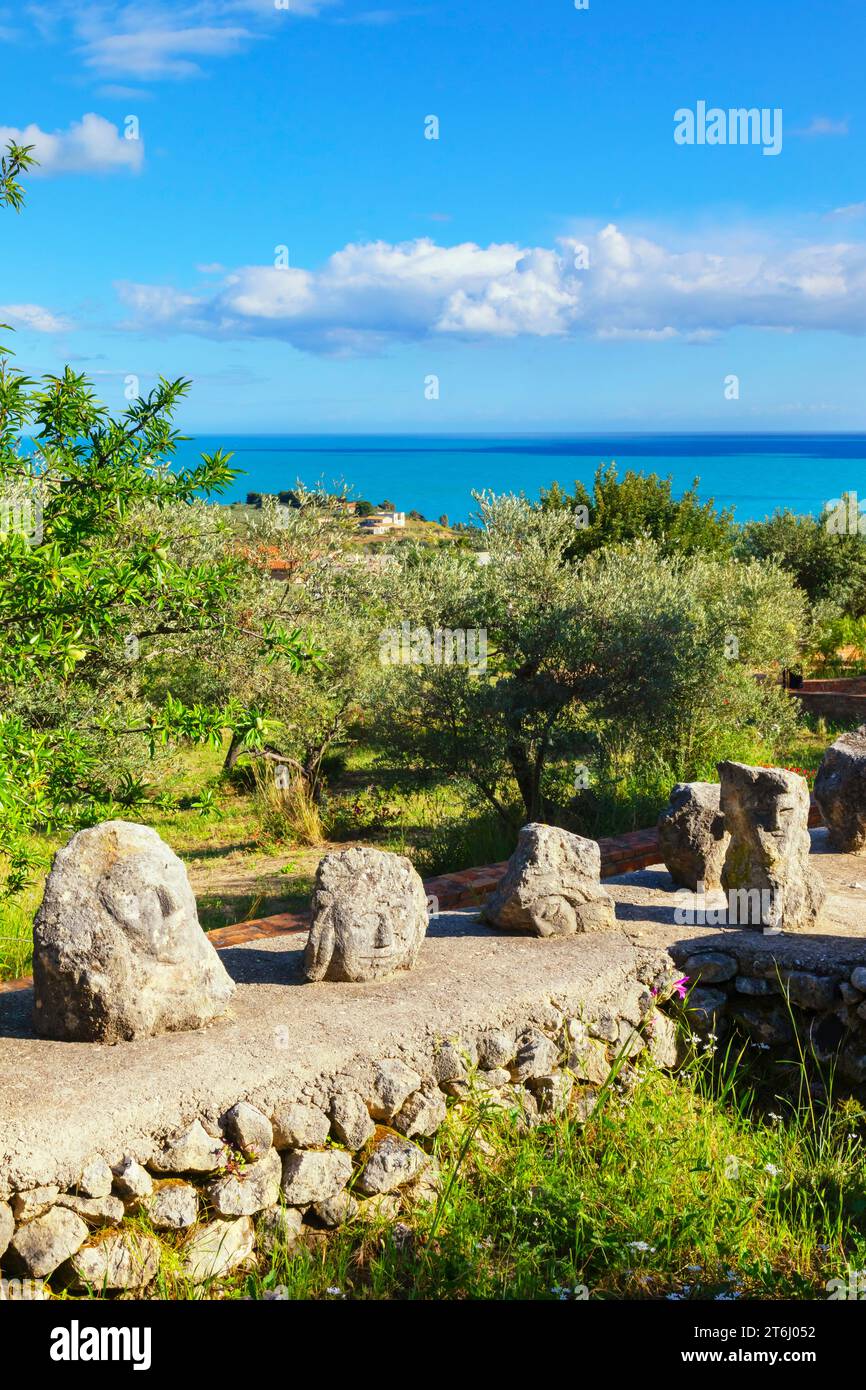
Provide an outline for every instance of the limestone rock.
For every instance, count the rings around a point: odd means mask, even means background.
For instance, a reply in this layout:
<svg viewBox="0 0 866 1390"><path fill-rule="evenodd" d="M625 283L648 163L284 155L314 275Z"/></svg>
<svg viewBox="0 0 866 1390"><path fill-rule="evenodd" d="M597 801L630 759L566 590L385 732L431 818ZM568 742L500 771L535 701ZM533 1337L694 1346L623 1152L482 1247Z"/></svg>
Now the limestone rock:
<svg viewBox="0 0 866 1390"><path fill-rule="evenodd" d="M298 1103L292 1103L283 1106L274 1112L273 1119L274 1142L278 1150L323 1146L329 1137L330 1123L326 1114L317 1106Z"/></svg>
<svg viewBox="0 0 866 1390"><path fill-rule="evenodd" d="M478 1071L476 1082L479 1090L493 1094L500 1091L505 1087L510 1085L511 1078L510 1072L506 1067ZM400 1128L399 1124L395 1121L395 1128Z"/></svg>
<svg viewBox="0 0 866 1390"><path fill-rule="evenodd" d="M223 1014L236 988L199 925L195 901L183 864L152 828L121 821L112 821L78 832L56 855L34 925L34 1028L41 1037L111 1043L167 1032L200 1028Z"/></svg>
<svg viewBox="0 0 866 1390"><path fill-rule="evenodd" d="M515 1100L520 1113L520 1130L527 1130L537 1127L541 1121L535 1096L526 1088L519 1086L515 1088Z"/></svg>
<svg viewBox="0 0 866 1390"><path fill-rule="evenodd" d="M112 1196L93 1198L81 1197L74 1194L64 1194L58 1197L56 1205L72 1211L93 1226L117 1225L123 1220L125 1213L123 1202L119 1198Z"/></svg>
<svg viewBox="0 0 866 1390"><path fill-rule="evenodd" d="M303 1206L335 1197L348 1184L352 1171L352 1160L350 1154L341 1150L332 1149L320 1152L295 1151L286 1154L283 1159L282 1190L287 1202L296 1206Z"/></svg>
<svg viewBox="0 0 866 1390"><path fill-rule="evenodd" d="M730 838L720 808L720 787L718 783L693 782L675 784L667 807L658 820L659 843L662 859L675 882L695 892L702 882L706 891L717 889L721 881L721 872Z"/></svg>
<svg viewBox="0 0 866 1390"><path fill-rule="evenodd" d="M485 1070L493 1070L508 1066L515 1056L515 1038L513 1034L502 1029L490 1029L481 1034L478 1040L478 1065Z"/></svg>
<svg viewBox="0 0 866 1390"><path fill-rule="evenodd" d="M827 829L830 844L835 851L857 854L866 853L866 725L861 725L857 730L843 733L826 750L814 783L814 795Z"/></svg>
<svg viewBox="0 0 866 1390"><path fill-rule="evenodd" d="M282 1172L282 1162L276 1150L271 1149L261 1160L236 1173L231 1173L219 1178L208 1187L208 1194L210 1202L217 1214L224 1217L251 1216L275 1204L279 1197Z"/></svg>
<svg viewBox="0 0 866 1390"><path fill-rule="evenodd" d="M736 976L738 965L736 958L725 953L714 951L703 951L689 956L685 963L684 972L690 983L694 982L709 985L727 981Z"/></svg>
<svg viewBox="0 0 866 1390"><path fill-rule="evenodd" d="M262 1211L256 1222L256 1235L259 1250L268 1257L288 1251L297 1241L303 1227L303 1213L295 1208L276 1204Z"/></svg>
<svg viewBox="0 0 866 1390"><path fill-rule="evenodd" d="M17 1221L26 1222L43 1215L51 1209L55 1203L59 1194L59 1188L55 1186L42 1186L23 1192L16 1193L12 1199L12 1210Z"/></svg>
<svg viewBox="0 0 866 1390"><path fill-rule="evenodd" d="M399 1213L401 1201L399 1193L381 1193L359 1202L357 1215L359 1220L374 1222L392 1222Z"/></svg>
<svg viewBox="0 0 866 1390"><path fill-rule="evenodd" d="M737 1004L733 1011L733 1017L743 1030L754 1040L769 1046L790 1042L793 1036L790 1020L785 1009L779 1005L764 1009L759 1005Z"/></svg>
<svg viewBox="0 0 866 1390"><path fill-rule="evenodd" d="M140 1290L152 1282L158 1273L160 1258L160 1244L154 1237L139 1231L125 1230L110 1235L93 1243L86 1244L72 1257L66 1269L68 1280L76 1288L91 1287L94 1291L125 1290Z"/></svg>
<svg viewBox="0 0 866 1390"><path fill-rule="evenodd" d="M6 1202L0 1200L0 1257L1 1259L8 1246L14 1232L15 1223L11 1208Z"/></svg>
<svg viewBox="0 0 866 1390"><path fill-rule="evenodd" d="M600 850L596 841L583 838L549 825L531 823L521 828L517 847L510 859L504 876L482 909L482 918L492 927L529 932L539 937L568 936L579 933L616 929L614 903L600 884Z"/></svg>
<svg viewBox="0 0 866 1390"><path fill-rule="evenodd" d="M161 1184L150 1197L143 1199L141 1205L154 1227L159 1230L184 1230L196 1224L199 1213L199 1201L197 1189L190 1184L178 1181L168 1181Z"/></svg>
<svg viewBox="0 0 866 1390"><path fill-rule="evenodd" d="M77 1187L79 1195L88 1198L101 1198L108 1197L112 1189L113 1176L111 1169L105 1160L100 1156L96 1156L88 1162L81 1174Z"/></svg>
<svg viewBox="0 0 866 1390"><path fill-rule="evenodd" d="M358 1190L365 1195L370 1196L389 1193L413 1181L430 1162L428 1155L416 1145L394 1133L386 1132L375 1144L357 1182Z"/></svg>
<svg viewBox="0 0 866 1390"><path fill-rule="evenodd" d="M669 1069L676 1067L680 1059L680 1051L676 1027L672 1019L660 1013L656 1013L647 1023L650 1053L654 1061L660 1068Z"/></svg>
<svg viewBox="0 0 866 1390"><path fill-rule="evenodd" d="M717 1031L719 1019L724 1015L727 1006L727 997L724 991L711 988L697 987L692 989L683 1007L689 1023L698 1032Z"/></svg>
<svg viewBox="0 0 866 1390"><path fill-rule="evenodd" d="M53 1207L46 1214L19 1226L9 1245L5 1260L10 1272L23 1274L28 1277L49 1278L57 1268L78 1251L90 1234L87 1225L74 1213L61 1207Z"/></svg>
<svg viewBox="0 0 866 1390"><path fill-rule="evenodd" d="M834 1008L838 1003L836 982L832 977L816 975L810 972L800 971L782 972L783 982L791 1003L803 1008L821 1011L828 1011Z"/></svg>
<svg viewBox="0 0 866 1390"><path fill-rule="evenodd" d="M152 1177L143 1166L128 1155L113 1169L114 1179L114 1187L120 1197L128 1200L148 1197L153 1191L154 1185Z"/></svg>
<svg viewBox="0 0 866 1390"><path fill-rule="evenodd" d="M559 1047L538 1030L529 1029L518 1040L516 1056L509 1069L513 1080L525 1082L533 1077L545 1075L556 1069L559 1058Z"/></svg>
<svg viewBox="0 0 866 1390"><path fill-rule="evenodd" d="M427 898L422 880L406 857L370 848L357 848L325 855L319 863L312 900L312 924L304 956L304 971L310 981L368 981L382 979L399 970L412 970L418 959L428 926Z"/></svg>
<svg viewBox="0 0 866 1390"><path fill-rule="evenodd" d="M537 1007L533 1012L531 1022L545 1032L549 1034L558 1034L565 1021L563 1012L551 1002L549 1001Z"/></svg>
<svg viewBox="0 0 866 1390"><path fill-rule="evenodd" d="M408 1138L415 1136L427 1137L433 1135L445 1120L447 1113L446 1101L438 1087L429 1085L417 1091L406 1100L393 1120L393 1127ZM505 1072L506 1082L509 1074Z"/></svg>
<svg viewBox="0 0 866 1390"><path fill-rule="evenodd" d="M354 1092L348 1091L339 1093L333 1097L331 1104L331 1123L335 1137L349 1149L356 1152L362 1148L375 1132L375 1125L361 1096Z"/></svg>
<svg viewBox="0 0 866 1390"><path fill-rule="evenodd" d="M400 1109L409 1096L421 1086L421 1076L399 1059L387 1059L376 1064L372 1086L366 1098L369 1111L374 1119L383 1122L389 1122Z"/></svg>
<svg viewBox="0 0 866 1390"><path fill-rule="evenodd" d="M778 768L751 767L733 761L718 764L721 781L721 808L731 837L722 873L722 886L729 893L729 925L734 914L738 926L780 928L786 931L808 931L816 926L826 894L823 882L809 862L810 838L808 831L809 795L806 781L797 774Z"/></svg>
<svg viewBox="0 0 866 1390"><path fill-rule="evenodd" d="M211 1173L224 1166L227 1156L224 1144L207 1133L200 1121L195 1120L188 1129L174 1139L167 1142L161 1151L150 1160L148 1165L151 1170L160 1173Z"/></svg>
<svg viewBox="0 0 866 1390"><path fill-rule="evenodd" d="M322 1202L315 1203L312 1208L313 1215L328 1229L334 1229L355 1217L358 1212L358 1203L349 1192L342 1192L335 1197Z"/></svg>
<svg viewBox="0 0 866 1390"><path fill-rule="evenodd" d="M253 1252L255 1244L255 1234L252 1220L248 1215L237 1220L214 1219L198 1229L186 1243L181 1254L181 1264L183 1272L191 1281L197 1284L223 1276L245 1261Z"/></svg>
<svg viewBox="0 0 866 1390"><path fill-rule="evenodd" d="M528 1084L534 1094L540 1114L561 1114L567 1109L575 1080L568 1072L559 1071L547 1075L531 1078Z"/></svg>
<svg viewBox="0 0 866 1390"><path fill-rule="evenodd" d="M442 1175L438 1163L431 1157L429 1166L425 1168L411 1185L401 1191L401 1199L405 1199L414 1204L434 1201L441 1195L442 1187Z"/></svg>
<svg viewBox="0 0 866 1390"><path fill-rule="evenodd" d="M622 1020L620 1027L620 1032L618 1042L618 1051L626 1058L632 1058L644 1050L646 1043L640 1031L632 1026L627 1020ZM619 1073L620 1079L622 1079L622 1072Z"/></svg>
<svg viewBox="0 0 866 1390"><path fill-rule="evenodd" d="M608 1078L611 1068L606 1049L600 1042L589 1037L573 1040L566 1059L567 1068L577 1080L603 1085Z"/></svg>
<svg viewBox="0 0 866 1390"><path fill-rule="evenodd" d="M472 1064L472 1057L461 1044L460 1047L450 1040L442 1043L434 1059L433 1066L434 1075L439 1085L445 1087L454 1082L462 1082L466 1080L467 1074L467 1066Z"/></svg>
<svg viewBox="0 0 866 1390"><path fill-rule="evenodd" d="M774 993L774 987L772 982L764 978L756 977L736 976L735 987L737 993L753 997L762 997Z"/></svg>
<svg viewBox="0 0 866 1390"><path fill-rule="evenodd" d="M227 1111L222 1118L221 1124L228 1141L249 1159L260 1159L272 1148L274 1137L271 1122L260 1110L246 1102L240 1102Z"/></svg>
<svg viewBox="0 0 866 1390"><path fill-rule="evenodd" d="M600 1040L608 1042L616 1042L618 1035L618 1022L609 1010L602 1010L599 1015L588 1022L587 1027L590 1035Z"/></svg>

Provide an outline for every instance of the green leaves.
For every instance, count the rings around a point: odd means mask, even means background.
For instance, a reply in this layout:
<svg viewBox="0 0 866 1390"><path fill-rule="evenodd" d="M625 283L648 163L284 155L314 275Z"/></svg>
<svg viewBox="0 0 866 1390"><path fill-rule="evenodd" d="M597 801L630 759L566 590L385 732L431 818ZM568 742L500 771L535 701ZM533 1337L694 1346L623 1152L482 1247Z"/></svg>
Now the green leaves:
<svg viewBox="0 0 866 1390"><path fill-rule="evenodd" d="M202 495L225 489L237 474L221 449L190 467L176 467L172 460L181 436L172 424L173 411L189 389L188 380L160 381L150 392L135 399L121 416L113 419L84 376L69 368L35 383L0 360L0 498L30 502L39 524L25 535L7 504L12 521L0 528L0 709L16 704L17 715L0 720L0 836L12 889L22 886L32 866L27 834L75 824L79 817L98 813L103 764L120 762L120 792L135 785L132 771L123 772L123 751L143 742L151 755L175 740L218 745L237 719L246 737L253 729L242 703L181 698L171 691L156 698L146 692L147 667L169 645L191 641L225 644L249 564L227 538L191 563L186 548L176 540L180 516L190 514L193 533L200 521ZM324 660L320 649L306 645L301 632L272 620L259 627L258 643L269 660L297 668ZM108 707L100 707L108 689L114 693Z"/></svg>
<svg viewBox="0 0 866 1390"><path fill-rule="evenodd" d="M7 152L0 160L0 207L9 206L18 213L24 204L24 190L18 179L18 175L26 171L38 163L30 152L35 146L23 146L10 141L7 146Z"/></svg>

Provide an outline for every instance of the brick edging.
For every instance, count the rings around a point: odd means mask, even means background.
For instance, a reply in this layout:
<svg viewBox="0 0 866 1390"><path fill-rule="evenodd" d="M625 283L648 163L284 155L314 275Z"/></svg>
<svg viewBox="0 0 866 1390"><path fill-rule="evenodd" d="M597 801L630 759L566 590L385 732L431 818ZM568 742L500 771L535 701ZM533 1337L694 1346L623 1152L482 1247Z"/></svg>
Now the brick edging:
<svg viewBox="0 0 866 1390"><path fill-rule="evenodd" d="M427 896L436 898L440 911L479 905L496 887L506 868L506 861L496 864L459 871L425 880ZM654 827L625 833L616 837L600 837L598 841L601 853L601 878L611 877L645 868L660 861L658 830ZM307 931L309 927L309 913L283 913L215 929L208 934L208 940L220 951L252 941ZM25 989L32 985L32 976L0 984L0 993ZM810 828L824 824L813 798L809 815Z"/></svg>

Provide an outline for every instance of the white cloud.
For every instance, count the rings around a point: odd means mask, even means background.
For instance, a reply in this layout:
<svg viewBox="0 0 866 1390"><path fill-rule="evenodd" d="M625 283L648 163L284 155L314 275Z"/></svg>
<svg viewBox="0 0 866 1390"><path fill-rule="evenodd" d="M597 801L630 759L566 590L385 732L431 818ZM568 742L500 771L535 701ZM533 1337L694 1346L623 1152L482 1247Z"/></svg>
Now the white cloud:
<svg viewBox="0 0 866 1390"><path fill-rule="evenodd" d="M105 99L128 102L135 102L152 99L152 93L144 88L111 83L107 83L97 89L97 94Z"/></svg>
<svg viewBox="0 0 866 1390"><path fill-rule="evenodd" d="M229 272L215 288L197 293L167 287L125 283L117 287L122 301L133 312L125 327L194 333L215 338L275 337L312 352L342 354L380 351L391 343L449 338L474 339L591 335L602 339L656 342L677 338L699 344L738 326L786 331L824 330L855 334L866 332L866 244L851 242L783 247L749 244L738 237L727 250L679 249L608 226L581 240L561 238L554 248L524 248L513 243L442 246L427 238L396 244L380 242L346 245L317 270L248 265Z"/></svg>
<svg viewBox="0 0 866 1390"><path fill-rule="evenodd" d="M866 213L866 201L842 206L834 209L826 215L828 219L855 220L863 217Z"/></svg>
<svg viewBox="0 0 866 1390"><path fill-rule="evenodd" d="M91 39L84 46L84 64L103 74L132 76L141 80L166 77L178 78L196 75L202 70L195 59L203 57L219 57L235 52L243 41L252 37L248 29L235 26L200 26L187 28L175 27L147 27L126 32L107 33Z"/></svg>
<svg viewBox="0 0 866 1390"><path fill-rule="evenodd" d="M21 144L34 146L33 154L38 163L32 172L35 177L63 173L105 173L125 169L135 172L141 170L144 154L143 140L127 139L117 127L105 118L94 113L87 113L65 131L46 132L34 123L22 128L0 127L0 146L12 141Z"/></svg>
<svg viewBox="0 0 866 1390"><path fill-rule="evenodd" d="M48 42L67 42L71 50L79 54L86 68L104 78L132 78L139 81L184 79L201 75L206 60L223 58L240 50L257 38L270 38L283 32L283 21L316 18L342 0L287 0L285 9L274 0L184 0L174 5L161 0L143 0L139 4L102 0L82 5L79 0L54 0L51 5L32 0L21 18L32 23L41 39Z"/></svg>
<svg viewBox="0 0 866 1390"><path fill-rule="evenodd" d="M4 323L14 328L21 328L43 333L58 333L66 331L71 327L70 321L54 314L43 306L32 304L12 304L10 305L0 305L0 323Z"/></svg>
<svg viewBox="0 0 866 1390"><path fill-rule="evenodd" d="M824 116L815 116L807 127L792 131L793 135L808 136L846 136L849 132L849 123L848 118L837 120Z"/></svg>

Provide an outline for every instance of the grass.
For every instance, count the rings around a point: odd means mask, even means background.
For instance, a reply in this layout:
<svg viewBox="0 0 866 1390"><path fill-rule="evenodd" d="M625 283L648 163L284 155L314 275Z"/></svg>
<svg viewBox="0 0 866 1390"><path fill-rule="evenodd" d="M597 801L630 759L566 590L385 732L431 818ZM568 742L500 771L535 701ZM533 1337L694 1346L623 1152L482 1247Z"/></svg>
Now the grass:
<svg viewBox="0 0 866 1390"><path fill-rule="evenodd" d="M866 1116L856 1101L802 1104L809 1063L795 1055L788 1066L770 1062L759 1049L732 1045L723 1052L702 1044L675 1077L639 1058L626 1086L624 1071L584 1124L572 1113L531 1128L516 1109L493 1108L478 1096L454 1103L434 1146L443 1171L439 1199L403 1210L398 1223L359 1221L227 1279L197 1289L180 1276L175 1241L169 1241L155 1297L177 1299L281 1296L292 1299L558 1300L571 1299L826 1299L828 1282L866 1265L866 1172L863 1161Z"/></svg>
<svg viewBox="0 0 866 1390"><path fill-rule="evenodd" d="M32 920L41 894L31 891L18 900L0 905L0 982L22 977L30 973L32 961Z"/></svg>

